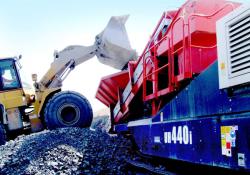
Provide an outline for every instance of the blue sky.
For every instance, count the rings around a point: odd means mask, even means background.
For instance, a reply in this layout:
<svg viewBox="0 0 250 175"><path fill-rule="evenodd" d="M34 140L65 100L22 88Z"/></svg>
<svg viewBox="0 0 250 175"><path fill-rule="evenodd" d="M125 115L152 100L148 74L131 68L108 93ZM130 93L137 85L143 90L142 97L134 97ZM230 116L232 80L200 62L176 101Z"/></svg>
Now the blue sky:
<svg viewBox="0 0 250 175"><path fill-rule="evenodd" d="M130 0L123 1L113 0L97 1L99 0L7 0L0 0L0 57L7 57L22 54L24 58L20 61L23 66L23 74L30 80L30 73L38 73L38 78L44 74L53 60L53 54L54 50L60 50L69 45L89 45L93 44L95 36L102 31L111 16L118 15L129 14L130 17L126 25L131 44L140 54L148 40L150 35L154 29L163 12L170 9L177 9L186 1L182 0L160 0L156 1ZM96 59L92 59L76 68L64 82L64 89L74 90L80 92L89 99L94 109L97 110L103 107L94 97L99 81L101 77L118 71L100 64ZM242 2L250 2L250 0L239 0Z"/></svg>

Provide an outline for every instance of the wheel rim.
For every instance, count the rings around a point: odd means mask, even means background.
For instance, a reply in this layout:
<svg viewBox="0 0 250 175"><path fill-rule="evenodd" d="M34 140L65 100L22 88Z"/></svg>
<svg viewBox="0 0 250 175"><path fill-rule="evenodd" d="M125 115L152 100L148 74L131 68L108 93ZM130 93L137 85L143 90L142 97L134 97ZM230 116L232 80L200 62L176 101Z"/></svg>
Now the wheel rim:
<svg viewBox="0 0 250 175"><path fill-rule="evenodd" d="M59 117L58 118L61 123L67 126L71 126L77 123L80 118L80 111L78 107L72 104L66 104L62 105L59 109L58 114Z"/></svg>

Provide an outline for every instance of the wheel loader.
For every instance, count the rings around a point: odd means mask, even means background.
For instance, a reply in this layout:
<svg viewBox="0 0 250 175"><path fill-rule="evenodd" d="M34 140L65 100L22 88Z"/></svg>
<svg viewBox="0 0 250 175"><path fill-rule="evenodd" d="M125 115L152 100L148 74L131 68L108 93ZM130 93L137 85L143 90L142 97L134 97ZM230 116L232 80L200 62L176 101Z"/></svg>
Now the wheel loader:
<svg viewBox="0 0 250 175"><path fill-rule="evenodd" d="M77 45L69 46L59 52L55 51L54 55L54 59L49 69L39 82L37 79L37 75L33 73L32 78L34 82L34 93L30 93L22 82L19 74L20 66L19 61L21 57L5 58L0 59L0 145L5 143L9 135L18 135L23 130L27 130L33 132L37 132L43 130L44 128L53 129L61 127L89 127L91 124L93 116L91 105L85 97L79 93L71 91L61 91L62 83L67 76L74 68L76 66L96 56L101 63L105 64L117 69L122 69L128 61L133 60L137 57L134 49L132 51L125 28L125 23L128 17L129 16L117 16L111 18L108 24L102 32L98 35L96 37L95 43L91 46L79 46Z"/></svg>

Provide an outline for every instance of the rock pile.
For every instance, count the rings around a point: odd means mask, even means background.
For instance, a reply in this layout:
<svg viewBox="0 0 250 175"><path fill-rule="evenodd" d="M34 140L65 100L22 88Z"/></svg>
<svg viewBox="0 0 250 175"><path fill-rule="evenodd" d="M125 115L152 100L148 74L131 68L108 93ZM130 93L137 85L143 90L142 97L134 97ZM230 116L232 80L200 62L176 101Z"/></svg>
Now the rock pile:
<svg viewBox="0 0 250 175"><path fill-rule="evenodd" d="M0 174L33 174L42 175L46 174L50 175L54 174L58 174L62 175L67 174L126 174L125 169L126 165L125 160L130 154L131 142L123 137L114 137L107 134L107 133L100 130L93 131L87 128L79 129L81 128L62 128L60 129L50 131L46 130L42 132L33 134L26 136L22 135L0 147Z"/></svg>

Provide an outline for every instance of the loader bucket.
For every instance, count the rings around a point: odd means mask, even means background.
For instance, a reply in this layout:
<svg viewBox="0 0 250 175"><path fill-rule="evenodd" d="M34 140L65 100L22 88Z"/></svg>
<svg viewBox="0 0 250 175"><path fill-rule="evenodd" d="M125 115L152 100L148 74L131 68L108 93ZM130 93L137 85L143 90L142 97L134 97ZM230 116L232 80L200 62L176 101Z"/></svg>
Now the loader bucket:
<svg viewBox="0 0 250 175"><path fill-rule="evenodd" d="M96 54L97 57L100 62L107 65L120 70L124 68L130 60L136 60L137 56L137 55L136 51L131 48L128 36L126 31L125 24L126 20L128 19L128 15L124 15L126 16L113 16L110 20L105 28L100 34L96 36L95 45L97 47Z"/></svg>

